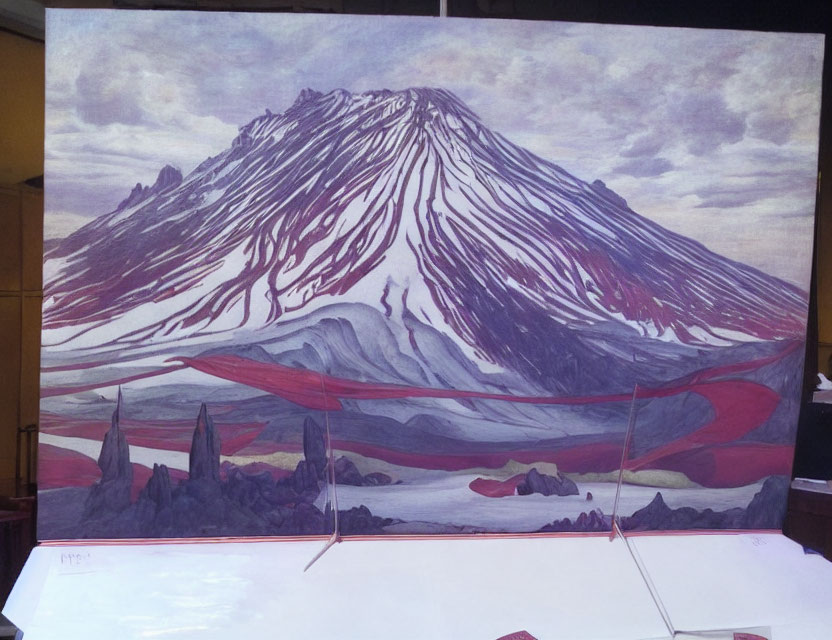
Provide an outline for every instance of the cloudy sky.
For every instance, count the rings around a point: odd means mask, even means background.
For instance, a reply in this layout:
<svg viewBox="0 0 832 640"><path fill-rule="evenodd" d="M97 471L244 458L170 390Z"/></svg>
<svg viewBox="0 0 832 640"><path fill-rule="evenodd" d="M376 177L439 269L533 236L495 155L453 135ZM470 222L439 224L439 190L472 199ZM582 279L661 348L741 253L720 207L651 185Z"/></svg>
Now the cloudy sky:
<svg viewBox="0 0 832 640"><path fill-rule="evenodd" d="M625 198L634 210L725 255L808 288L814 204L823 41L821 36L513 21L350 16L53 10L47 15L46 236L57 237L114 208L136 182L152 183L163 164L174 164L187 173L208 156L227 148L240 126L266 111L283 112L305 86L321 91L437 86L454 91L494 130L587 181L600 179Z"/></svg>

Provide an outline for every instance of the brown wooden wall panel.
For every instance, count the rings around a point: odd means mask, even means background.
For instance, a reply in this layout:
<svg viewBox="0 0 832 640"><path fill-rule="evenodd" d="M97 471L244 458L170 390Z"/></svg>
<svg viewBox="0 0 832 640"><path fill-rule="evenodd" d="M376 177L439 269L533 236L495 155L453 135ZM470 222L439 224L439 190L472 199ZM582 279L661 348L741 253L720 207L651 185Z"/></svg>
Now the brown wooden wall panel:
<svg viewBox="0 0 832 640"><path fill-rule="evenodd" d="M832 375L832 345L826 345L820 344L818 350L818 367L819 371L828 376Z"/></svg>
<svg viewBox="0 0 832 640"><path fill-rule="evenodd" d="M28 296L23 298L22 331L21 355L22 363L20 385L20 426L39 423L39 402L40 380L39 370L40 358L41 302L40 297Z"/></svg>
<svg viewBox="0 0 832 640"><path fill-rule="evenodd" d="M20 215L20 198L18 189L0 187L0 292L13 291L20 291L21 285L21 256Z"/></svg>
<svg viewBox="0 0 832 640"><path fill-rule="evenodd" d="M43 197L40 191L24 186L0 186L0 495L15 495L19 493L15 480L18 427L37 423L39 419L39 378L43 232ZM20 462L22 471L26 468L25 459Z"/></svg>
<svg viewBox="0 0 832 640"><path fill-rule="evenodd" d="M14 496L16 492L16 485L15 481L13 477L8 478L0 477L0 495L7 496ZM2 464L6 464L5 462Z"/></svg>
<svg viewBox="0 0 832 640"><path fill-rule="evenodd" d="M791 489L789 495L788 511L784 525L784 534L801 544L821 553L828 559L832 561L832 495Z"/></svg>
<svg viewBox="0 0 832 640"><path fill-rule="evenodd" d="M20 296L0 296L0 369L0 476L7 484L14 481L16 442L17 427L19 423L19 387L20 365L21 300ZM14 491L3 491L8 495Z"/></svg>
<svg viewBox="0 0 832 640"><path fill-rule="evenodd" d="M29 291L39 291L42 287L43 237L43 197L41 192L26 189L21 191L21 232L22 240L21 247L22 279L23 289Z"/></svg>

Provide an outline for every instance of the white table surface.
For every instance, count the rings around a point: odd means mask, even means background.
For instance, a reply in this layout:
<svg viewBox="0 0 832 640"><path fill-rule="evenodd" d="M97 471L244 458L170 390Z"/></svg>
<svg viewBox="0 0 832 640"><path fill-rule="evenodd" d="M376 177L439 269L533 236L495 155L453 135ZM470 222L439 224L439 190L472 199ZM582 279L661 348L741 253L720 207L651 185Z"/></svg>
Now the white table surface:
<svg viewBox="0 0 832 640"><path fill-rule="evenodd" d="M771 627L774 640L832 640L832 564L817 554L805 554L801 546L780 534L761 533L736 535L656 535L630 538L650 576L675 628L679 630L695 630L761 626Z"/></svg>
<svg viewBox="0 0 832 640"><path fill-rule="evenodd" d="M668 637L665 625L623 541L594 537L511 539L349 540L333 547L305 574L302 568L324 544L321 540L101 546L41 546L33 551L3 613L25 632L25 639L235 638L492 639L523 629L539 639L643 639ZM832 639L832 565L818 556L805 556L800 547L778 534L650 536L630 538L658 589L675 628L688 630L772 625L776 640Z"/></svg>

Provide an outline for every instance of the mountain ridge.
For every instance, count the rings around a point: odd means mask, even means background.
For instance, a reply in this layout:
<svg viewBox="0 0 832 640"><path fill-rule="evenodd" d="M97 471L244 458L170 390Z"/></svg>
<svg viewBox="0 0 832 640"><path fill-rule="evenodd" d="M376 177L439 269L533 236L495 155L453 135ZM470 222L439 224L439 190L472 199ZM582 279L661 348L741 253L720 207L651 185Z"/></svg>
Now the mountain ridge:
<svg viewBox="0 0 832 640"><path fill-rule="evenodd" d="M392 321L403 323L409 314L453 337L472 359L516 370L531 378L559 375L547 362L553 358L581 361L594 355L574 336L593 326L615 323L643 337L702 347L801 337L805 315L805 293L792 285L725 258L638 215L601 182L586 183L490 131L456 96L444 89L414 88L361 93L303 91L283 114L267 113L244 125L228 150L207 160L175 185L159 176L164 188L99 218L77 231L46 256L55 262L45 291L44 328L63 338L80 326L96 335L97 326L107 326L111 342L126 345L182 335L270 325L333 303L352 300L372 303ZM160 320L148 324L140 318L150 308ZM559 351L541 350L541 340L558 345ZM123 275L112 278L116 265Z"/></svg>

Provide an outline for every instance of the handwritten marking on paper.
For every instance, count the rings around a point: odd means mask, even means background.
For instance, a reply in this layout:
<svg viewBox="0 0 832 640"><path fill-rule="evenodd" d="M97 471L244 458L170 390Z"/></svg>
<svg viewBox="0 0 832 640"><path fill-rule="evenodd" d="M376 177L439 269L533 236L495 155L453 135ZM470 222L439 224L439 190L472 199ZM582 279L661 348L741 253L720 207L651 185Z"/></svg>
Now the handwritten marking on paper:
<svg viewBox="0 0 832 640"><path fill-rule="evenodd" d="M88 562L91 558L90 552L72 552L68 553L61 553L61 559L60 561L62 566L76 567L81 566Z"/></svg>
<svg viewBox="0 0 832 640"><path fill-rule="evenodd" d="M95 570L95 566L94 557L90 551L69 551L60 553L59 572L63 574L74 573L83 573Z"/></svg>

